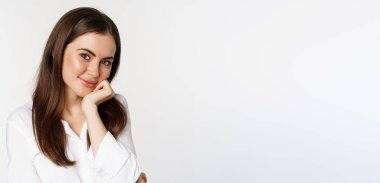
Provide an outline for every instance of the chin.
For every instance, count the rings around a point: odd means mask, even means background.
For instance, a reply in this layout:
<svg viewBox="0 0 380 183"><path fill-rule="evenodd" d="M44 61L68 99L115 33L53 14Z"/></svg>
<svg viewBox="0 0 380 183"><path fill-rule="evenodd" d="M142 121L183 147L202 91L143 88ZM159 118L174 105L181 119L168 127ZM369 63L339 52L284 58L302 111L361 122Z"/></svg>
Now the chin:
<svg viewBox="0 0 380 183"><path fill-rule="evenodd" d="M82 98L93 91L94 88L90 88L79 85L66 85L65 92L67 94L71 95L75 95Z"/></svg>
<svg viewBox="0 0 380 183"><path fill-rule="evenodd" d="M73 92L77 95L77 96L82 98L88 94L92 92L92 90L88 88L89 89L79 89Z"/></svg>

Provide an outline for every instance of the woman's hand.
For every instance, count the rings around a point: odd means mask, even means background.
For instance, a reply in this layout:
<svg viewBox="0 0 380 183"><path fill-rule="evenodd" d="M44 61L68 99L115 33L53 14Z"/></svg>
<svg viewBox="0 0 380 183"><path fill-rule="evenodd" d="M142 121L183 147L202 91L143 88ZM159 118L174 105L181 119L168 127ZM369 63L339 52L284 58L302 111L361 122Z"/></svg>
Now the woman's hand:
<svg viewBox="0 0 380 183"><path fill-rule="evenodd" d="M103 80L97 85L93 92L90 93L83 97L82 104L82 109L85 113L87 111L95 108L96 109L98 105L114 97L115 94L108 81L109 80Z"/></svg>

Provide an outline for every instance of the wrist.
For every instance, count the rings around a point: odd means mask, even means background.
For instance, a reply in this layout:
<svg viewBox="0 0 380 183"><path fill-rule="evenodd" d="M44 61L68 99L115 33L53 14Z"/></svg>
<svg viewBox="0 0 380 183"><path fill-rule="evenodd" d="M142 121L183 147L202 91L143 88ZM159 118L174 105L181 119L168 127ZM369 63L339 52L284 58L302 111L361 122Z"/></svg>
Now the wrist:
<svg viewBox="0 0 380 183"><path fill-rule="evenodd" d="M87 106L84 106L83 109L82 109L85 116L87 119L89 116L93 116L97 114L98 114L97 106L95 105L91 105Z"/></svg>
<svg viewBox="0 0 380 183"><path fill-rule="evenodd" d="M82 109L85 114L96 112L98 112L97 109L97 105L94 103L88 102L88 101L84 99L82 102Z"/></svg>

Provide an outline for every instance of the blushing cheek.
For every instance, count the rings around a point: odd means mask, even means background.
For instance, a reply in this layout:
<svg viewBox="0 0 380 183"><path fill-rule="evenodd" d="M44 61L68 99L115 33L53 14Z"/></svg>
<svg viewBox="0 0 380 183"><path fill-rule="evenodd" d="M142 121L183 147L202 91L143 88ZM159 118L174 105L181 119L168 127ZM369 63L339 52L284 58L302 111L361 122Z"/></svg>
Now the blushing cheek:
<svg viewBox="0 0 380 183"><path fill-rule="evenodd" d="M71 62L72 63L71 65L71 69L77 73L78 75L84 73L86 70L87 64L84 62L80 60L78 60L74 58Z"/></svg>
<svg viewBox="0 0 380 183"><path fill-rule="evenodd" d="M102 71L101 78L102 76L101 80L105 80L108 79L109 76L111 72L111 68L106 68L102 69L101 73Z"/></svg>

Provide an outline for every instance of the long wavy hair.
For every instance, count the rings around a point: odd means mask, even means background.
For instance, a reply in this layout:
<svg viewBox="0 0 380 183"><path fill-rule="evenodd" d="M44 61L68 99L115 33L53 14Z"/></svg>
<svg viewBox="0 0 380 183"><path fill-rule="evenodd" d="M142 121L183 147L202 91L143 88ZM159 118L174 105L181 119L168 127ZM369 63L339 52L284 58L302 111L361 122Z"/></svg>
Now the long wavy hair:
<svg viewBox="0 0 380 183"><path fill-rule="evenodd" d="M93 32L112 35L115 41L116 49L114 60L108 81L111 82L117 72L120 62L121 43L118 30L116 25L108 16L96 9L87 7L81 7L69 11L63 15L54 27L47 41L39 68L35 89L32 97L33 103L32 112L32 116L34 135L39 148L44 155L57 165L65 167L74 165L76 162L69 159L66 153L67 139L61 117L64 107L65 85L62 75L62 69L63 57L66 46L76 38L86 33ZM114 98L98 105L99 114L106 128L117 138L125 127L127 122L127 115L126 110L122 104ZM87 140L89 141L88 131L87 133Z"/></svg>

